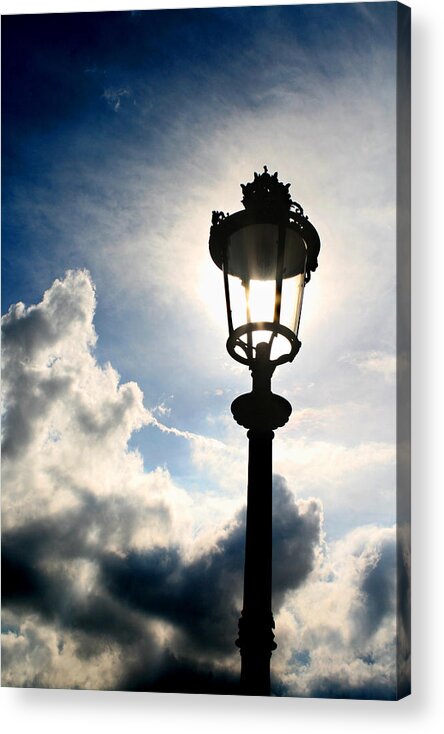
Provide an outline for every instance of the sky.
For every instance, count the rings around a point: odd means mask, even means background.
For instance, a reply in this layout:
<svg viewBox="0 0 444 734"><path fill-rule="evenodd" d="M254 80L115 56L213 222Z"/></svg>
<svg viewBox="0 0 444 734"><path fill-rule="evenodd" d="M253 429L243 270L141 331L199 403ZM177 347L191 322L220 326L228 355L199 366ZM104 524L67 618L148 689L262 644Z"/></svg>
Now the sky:
<svg viewBox="0 0 444 734"><path fill-rule="evenodd" d="M305 292L300 333L302 348L293 364L277 368L272 389L292 401L293 416L274 438L273 603L278 647L272 658L272 695L394 699L397 691L396 637L405 635L396 618L396 179L396 3L9 16L3 19L3 207L2 228L3 460L2 526L3 560L3 684L9 686L238 693L239 654L234 645L242 593L247 437L229 413L233 398L250 389L249 371L231 360L224 347L227 335L222 279L207 250L212 210L240 210L241 186L265 165L278 172L321 235L319 266Z"/></svg>

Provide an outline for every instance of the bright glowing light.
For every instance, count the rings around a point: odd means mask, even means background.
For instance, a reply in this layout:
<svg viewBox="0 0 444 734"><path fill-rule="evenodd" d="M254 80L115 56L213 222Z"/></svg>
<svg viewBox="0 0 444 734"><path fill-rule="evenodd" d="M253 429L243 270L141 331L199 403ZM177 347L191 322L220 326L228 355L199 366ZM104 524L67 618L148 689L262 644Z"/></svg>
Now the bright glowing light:
<svg viewBox="0 0 444 734"><path fill-rule="evenodd" d="M274 318L275 290L275 281L258 281L252 280L250 283L249 295L247 299L247 320L254 322L272 322ZM280 323L297 332L297 329L302 305L302 301L304 282L304 276L301 274L292 278L284 279L282 285L280 318L279 319Z"/></svg>
<svg viewBox="0 0 444 734"><path fill-rule="evenodd" d="M251 280L249 290L246 288L247 298L247 315L249 315L249 320L253 322L273 321L274 316L275 294L275 281L265 281Z"/></svg>

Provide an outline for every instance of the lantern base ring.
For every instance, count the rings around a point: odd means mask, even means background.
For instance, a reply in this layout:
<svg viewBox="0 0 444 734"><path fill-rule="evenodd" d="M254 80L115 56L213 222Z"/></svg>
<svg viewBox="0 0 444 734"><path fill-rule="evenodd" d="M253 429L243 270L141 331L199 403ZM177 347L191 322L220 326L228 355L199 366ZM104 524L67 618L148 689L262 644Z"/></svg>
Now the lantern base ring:
<svg viewBox="0 0 444 734"><path fill-rule="evenodd" d="M281 335L285 337L289 343L290 351L274 359L269 360L270 365L274 367L284 363L293 361L301 346L301 343L293 331L284 325L272 322L251 322L234 329L231 333L226 344L227 350L232 358L241 363L249 366L254 367L256 360L254 355L255 347L251 346L251 339L244 341L241 337L250 336L255 332L270 332L271 336L269 341L271 346L274 336ZM244 351L245 356L239 354L235 349L240 348Z"/></svg>

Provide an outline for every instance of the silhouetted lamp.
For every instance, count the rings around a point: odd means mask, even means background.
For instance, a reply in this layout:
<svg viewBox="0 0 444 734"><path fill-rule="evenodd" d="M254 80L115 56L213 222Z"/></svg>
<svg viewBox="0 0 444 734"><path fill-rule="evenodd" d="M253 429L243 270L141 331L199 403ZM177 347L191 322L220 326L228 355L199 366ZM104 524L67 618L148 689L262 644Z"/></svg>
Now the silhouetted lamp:
<svg viewBox="0 0 444 734"><path fill-rule="evenodd" d="M304 288L316 268L320 245L319 235L299 205L291 200L288 186L279 181L277 173L270 175L266 167L261 175L255 173L253 182L242 185L244 210L228 215L214 210L210 235L210 252L213 260L223 273L228 323L227 351L235 360L249 366L252 373L252 392L237 398L231 407L235 420L249 430L249 457L244 592L244 601L237 642L242 656L241 691L251 695L270 695L270 656L275 646L273 633L274 623L271 608L271 529L272 447L273 431L286 423L291 413L291 405L287 400L271 392L271 377L277 365L293 361L301 346L298 336Z"/></svg>

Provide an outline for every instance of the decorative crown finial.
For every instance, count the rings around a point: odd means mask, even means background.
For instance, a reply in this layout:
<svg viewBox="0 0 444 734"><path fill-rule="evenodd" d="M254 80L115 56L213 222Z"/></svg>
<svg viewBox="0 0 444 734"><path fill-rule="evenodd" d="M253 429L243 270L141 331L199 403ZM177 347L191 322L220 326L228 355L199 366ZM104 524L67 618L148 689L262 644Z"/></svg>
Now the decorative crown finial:
<svg viewBox="0 0 444 734"><path fill-rule="evenodd" d="M269 174L268 167L264 165L264 172L259 175L256 171L254 174L254 180L246 184L241 184L243 195L242 203L247 210L276 212L276 214L284 214L289 212L293 204L289 192L290 184L284 184L278 180L278 173L276 172L272 175Z"/></svg>

